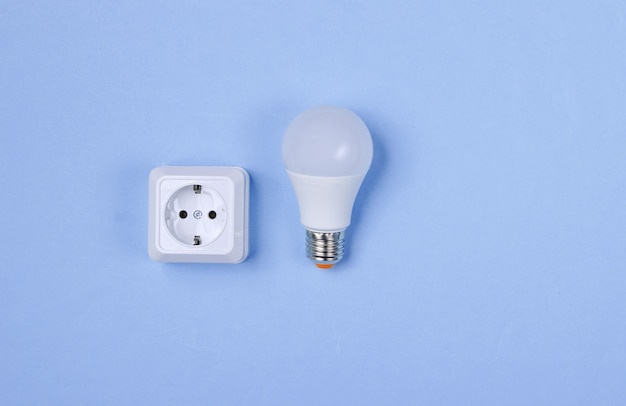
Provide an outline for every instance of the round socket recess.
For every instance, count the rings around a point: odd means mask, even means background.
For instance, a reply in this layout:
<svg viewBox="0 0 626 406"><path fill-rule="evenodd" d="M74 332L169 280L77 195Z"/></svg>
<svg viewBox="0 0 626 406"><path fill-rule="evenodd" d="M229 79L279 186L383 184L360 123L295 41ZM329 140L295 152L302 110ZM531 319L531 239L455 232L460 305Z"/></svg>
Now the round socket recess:
<svg viewBox="0 0 626 406"><path fill-rule="evenodd" d="M205 246L215 241L223 232L227 223L227 209L225 201L217 191L208 185L200 183L194 183L182 187L174 191L168 200L164 212L164 218L167 229L172 237L180 243L189 246Z"/></svg>

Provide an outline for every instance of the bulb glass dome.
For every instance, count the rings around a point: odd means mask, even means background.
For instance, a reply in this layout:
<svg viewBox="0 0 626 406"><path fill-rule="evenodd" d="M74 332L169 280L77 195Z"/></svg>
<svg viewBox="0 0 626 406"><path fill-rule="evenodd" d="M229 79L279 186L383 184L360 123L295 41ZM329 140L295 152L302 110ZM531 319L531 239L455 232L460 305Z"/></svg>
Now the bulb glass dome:
<svg viewBox="0 0 626 406"><path fill-rule="evenodd" d="M371 137L367 127L357 115L348 109L332 106L321 106L306 111L297 116L287 128L283 142L282 154L286 169L291 172L310 176L333 177L364 175L368 170L372 161L373 149Z"/></svg>

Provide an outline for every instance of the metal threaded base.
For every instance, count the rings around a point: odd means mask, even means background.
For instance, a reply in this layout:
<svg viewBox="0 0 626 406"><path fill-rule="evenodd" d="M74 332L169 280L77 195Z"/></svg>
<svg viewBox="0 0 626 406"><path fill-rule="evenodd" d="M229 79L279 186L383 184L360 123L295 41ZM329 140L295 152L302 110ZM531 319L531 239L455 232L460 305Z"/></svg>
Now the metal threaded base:
<svg viewBox="0 0 626 406"><path fill-rule="evenodd" d="M319 232L308 230L306 230L306 256L310 259L319 267L324 268L329 268L343 258L344 250L344 231L336 232Z"/></svg>

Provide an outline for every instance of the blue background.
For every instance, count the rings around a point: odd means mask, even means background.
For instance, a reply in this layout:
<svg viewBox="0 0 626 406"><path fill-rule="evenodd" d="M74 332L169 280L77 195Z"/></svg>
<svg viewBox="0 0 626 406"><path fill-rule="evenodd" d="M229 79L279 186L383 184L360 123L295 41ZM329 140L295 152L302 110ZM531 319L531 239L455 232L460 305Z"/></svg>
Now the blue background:
<svg viewBox="0 0 626 406"><path fill-rule="evenodd" d="M0 401L5 404L615 404L626 402L626 3L617 1L304 1L38 2L0 1L0 269ZM374 137L375 160L356 203L344 261L331 272L317 270L304 256L304 231L299 222L297 204L280 157L281 138L290 120L302 110L325 102L345 106L361 115ZM148 173L160 165L239 165L251 173L251 256L240 265L160 264L147 255Z"/></svg>

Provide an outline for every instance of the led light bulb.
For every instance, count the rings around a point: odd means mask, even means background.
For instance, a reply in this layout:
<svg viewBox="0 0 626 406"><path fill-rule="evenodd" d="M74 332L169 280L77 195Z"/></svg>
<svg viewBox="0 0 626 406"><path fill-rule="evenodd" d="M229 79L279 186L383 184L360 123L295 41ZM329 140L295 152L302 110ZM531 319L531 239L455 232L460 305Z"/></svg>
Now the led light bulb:
<svg viewBox="0 0 626 406"><path fill-rule="evenodd" d="M371 164L373 153L373 148L371 136L365 124L355 113L344 108L332 106L322 106L307 110L297 116L288 126L283 140L282 153L286 169L295 191L299 205L301 221L306 230L306 254L319 268L328 269L342 259L344 250L344 232L350 223L353 205L360 186Z"/></svg>

